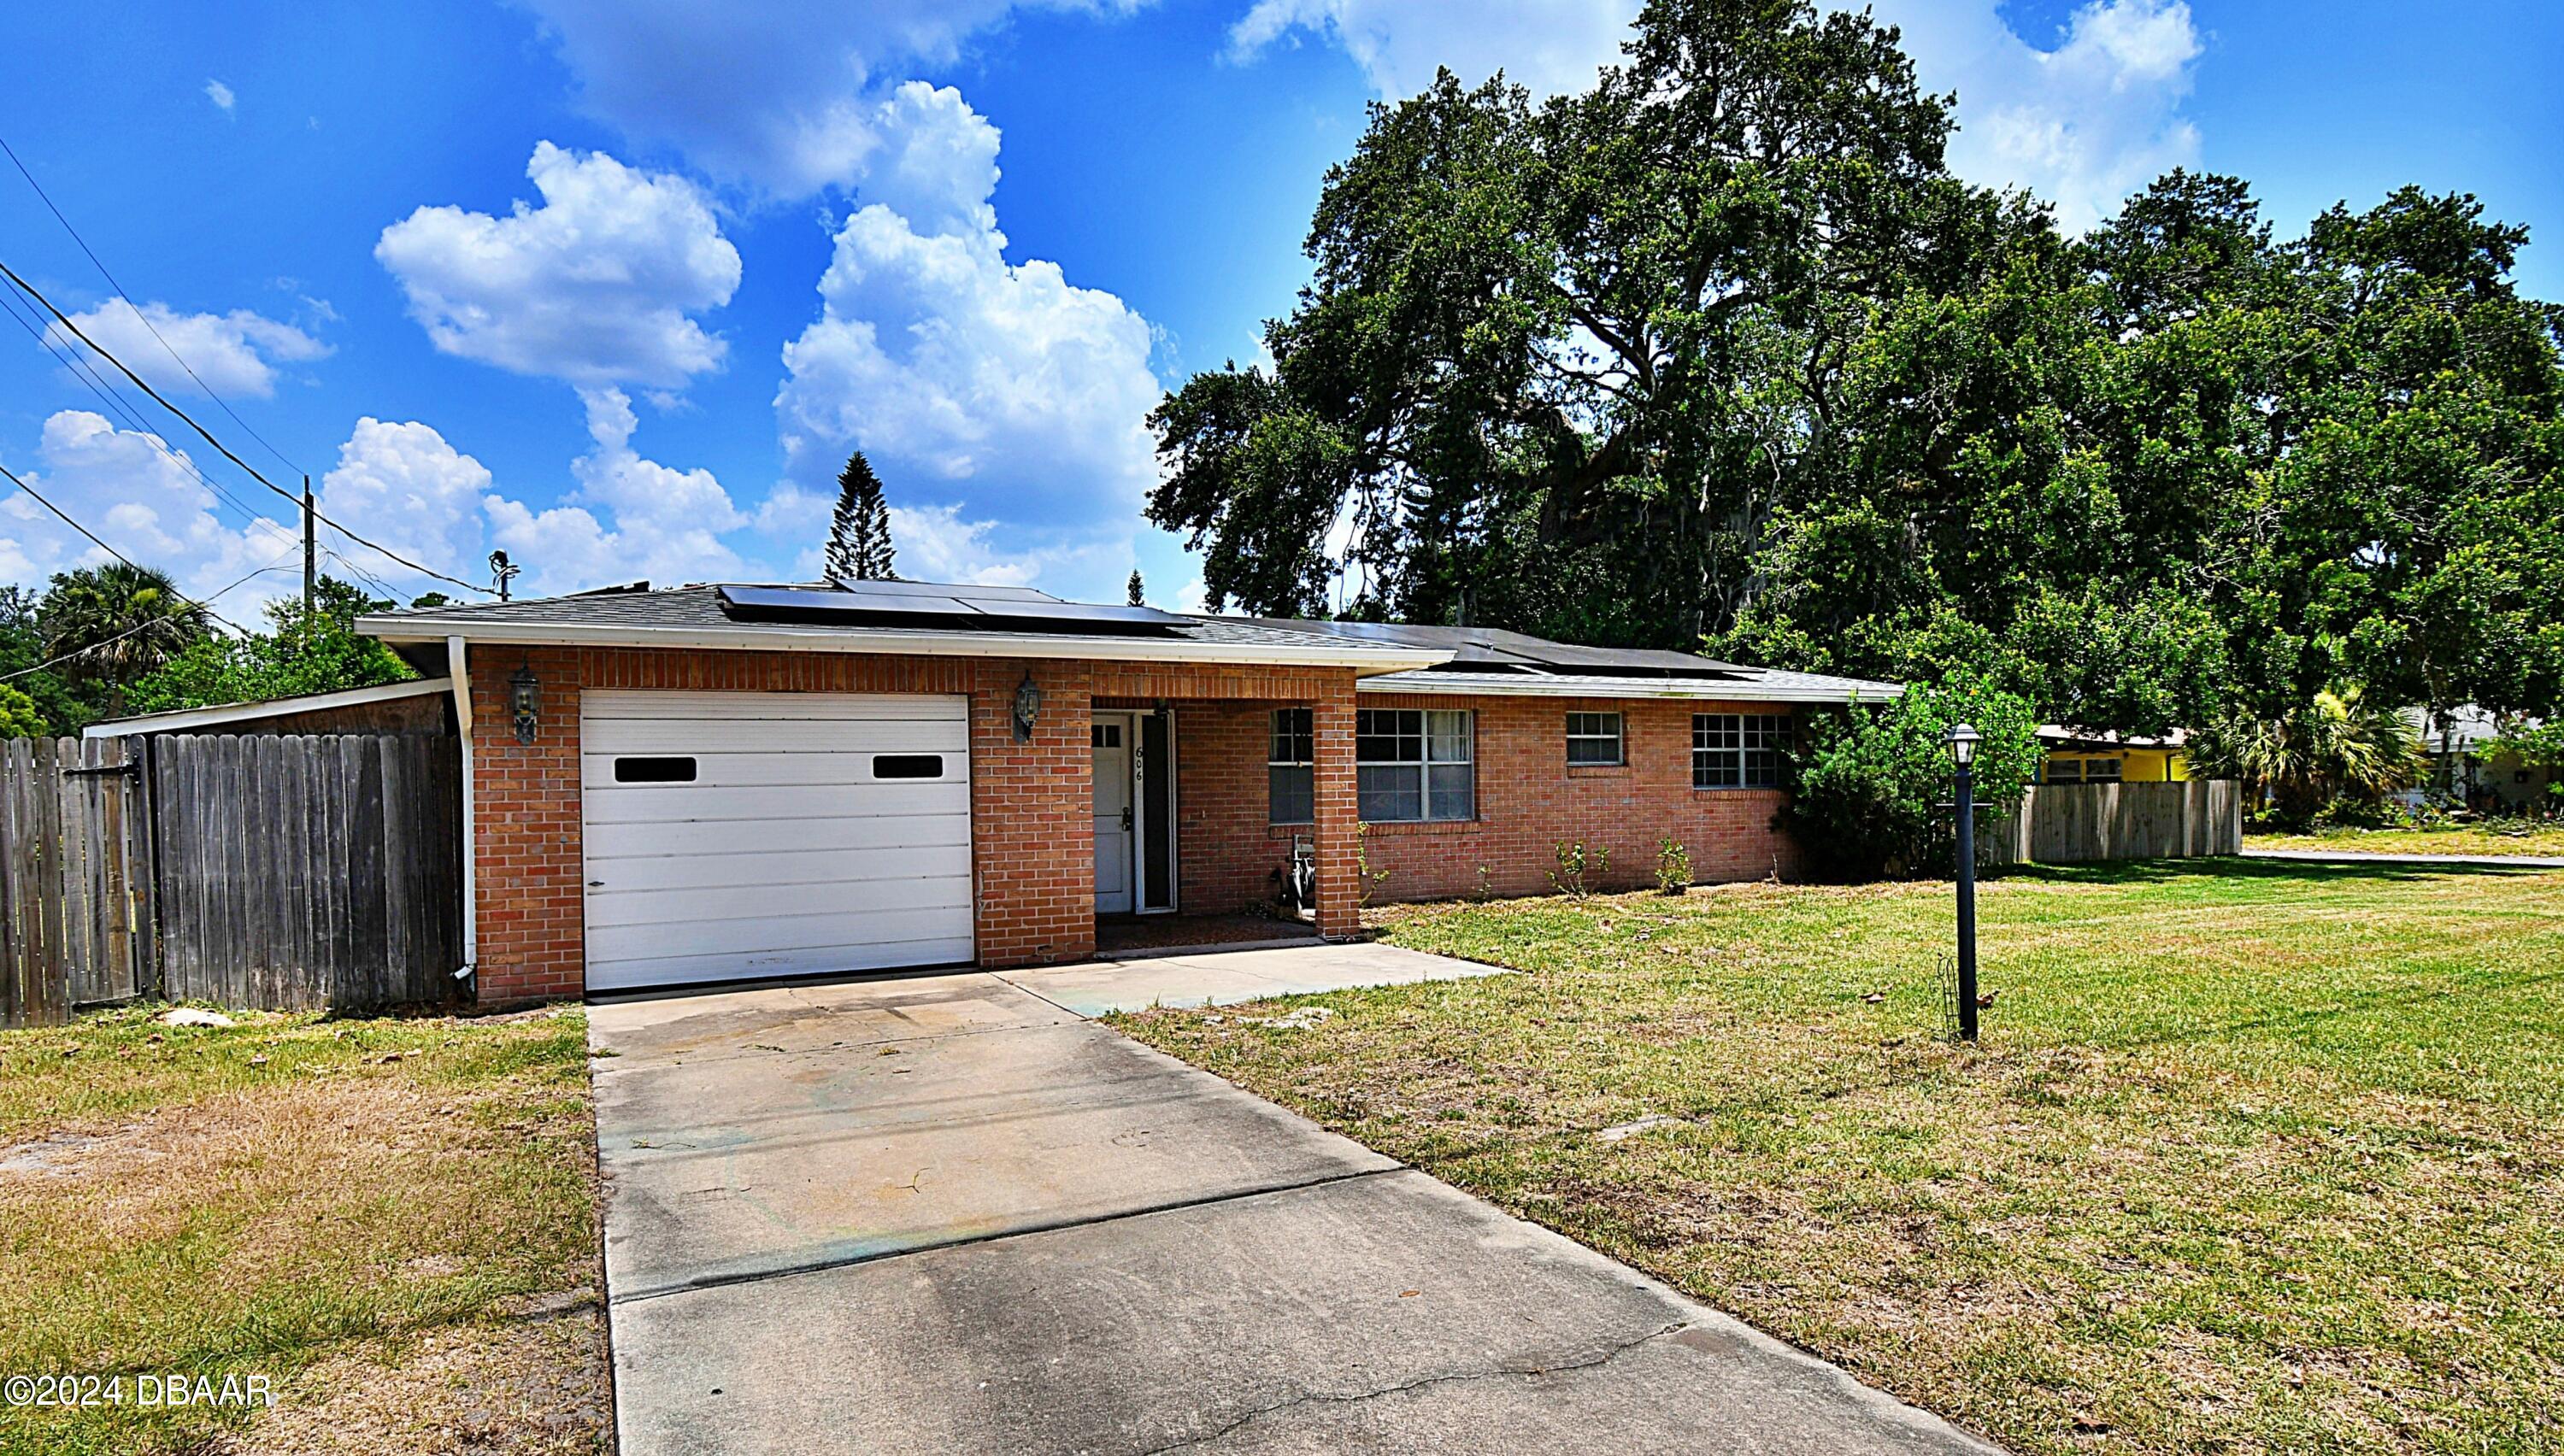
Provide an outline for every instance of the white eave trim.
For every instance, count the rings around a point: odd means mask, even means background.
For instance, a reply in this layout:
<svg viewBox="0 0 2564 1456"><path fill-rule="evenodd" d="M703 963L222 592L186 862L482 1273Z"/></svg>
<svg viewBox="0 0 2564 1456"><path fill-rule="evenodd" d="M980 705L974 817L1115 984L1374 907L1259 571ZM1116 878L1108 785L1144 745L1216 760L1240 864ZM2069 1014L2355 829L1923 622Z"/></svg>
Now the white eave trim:
<svg viewBox="0 0 2564 1456"><path fill-rule="evenodd" d="M1362 675L1406 671L1439 665L1456 655L1445 649L1379 650L1310 645L1214 643L1182 639L1131 639L1063 635L1053 638L948 632L903 633L772 626L749 628L655 627L626 624L522 623L467 623L395 617L358 617L355 630L388 642L442 642L456 636L478 643L773 651L1290 666L1347 667Z"/></svg>
<svg viewBox="0 0 2564 1456"><path fill-rule="evenodd" d="M90 725L84 731L84 738L103 738L221 726L284 716L318 712L451 692L450 678L435 678L302 697L174 711L125 718Z"/></svg>
<svg viewBox="0 0 2564 1456"><path fill-rule="evenodd" d="M1437 674L1404 674L1371 679L1358 685L1361 693L1448 696L1516 696L1602 700L1648 700L1844 705L1857 701L1885 701L1902 695L1901 685L1872 684L1839 688L1798 684L1773 685L1753 683L1631 679L1605 683L1527 676L1518 679L1494 680L1482 677L1446 678Z"/></svg>

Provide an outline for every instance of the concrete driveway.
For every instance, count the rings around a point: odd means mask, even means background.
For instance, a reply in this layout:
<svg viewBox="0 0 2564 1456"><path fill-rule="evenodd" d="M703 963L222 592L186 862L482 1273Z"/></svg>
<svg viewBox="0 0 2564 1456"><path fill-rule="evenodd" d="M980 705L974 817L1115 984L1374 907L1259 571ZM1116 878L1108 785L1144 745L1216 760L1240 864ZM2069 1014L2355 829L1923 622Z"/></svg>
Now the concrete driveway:
<svg viewBox="0 0 2564 1456"><path fill-rule="evenodd" d="M1386 947L1312 946L999 975L967 973L599 1004L591 1012L618 1420L624 1453L790 1451L1155 1452L1177 1448L1237 1450L1985 1451L1968 1436L1631 1271L1086 1020L1070 1007L1262 994L1238 976L1310 988L1481 970Z"/></svg>

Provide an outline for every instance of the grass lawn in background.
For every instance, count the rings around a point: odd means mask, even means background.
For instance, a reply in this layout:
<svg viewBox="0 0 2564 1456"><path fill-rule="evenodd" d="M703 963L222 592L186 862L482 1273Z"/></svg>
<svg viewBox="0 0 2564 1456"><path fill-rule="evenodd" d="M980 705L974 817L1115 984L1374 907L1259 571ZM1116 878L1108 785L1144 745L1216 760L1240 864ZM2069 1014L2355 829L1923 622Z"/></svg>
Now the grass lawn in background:
<svg viewBox="0 0 2564 1456"><path fill-rule="evenodd" d="M246 1013L230 1029L160 1026L148 1007L90 1015L70 1027L0 1033L0 1373L126 1375L127 1403L69 1410L0 1406L0 1452L600 1450L610 1441L598 1279L593 1132L581 1011L563 1007L511 1016L344 1019ZM138 1408L138 1374L269 1375L278 1396L273 1408Z"/></svg>
<svg viewBox="0 0 2564 1456"><path fill-rule="evenodd" d="M2304 834L2248 833L2244 842L2246 849L2317 851L2352 851L2368 853L2564 857L2564 823L2533 824L2520 820L2507 824L2366 830L2345 827Z"/></svg>
<svg viewBox="0 0 2564 1456"><path fill-rule="evenodd" d="M1288 999L1338 1014L1276 1026L1261 1008L1148 1012L1119 1019L1125 1030L1844 1364L1864 1379L2024 1451L2564 1451L2564 874L2330 867L2231 860L2020 872L1982 887L1984 984L1998 994L1980 1046L1952 1046L1934 964L1953 924L1950 886L1727 887L1671 899L1644 895L1391 909L1377 920L1390 942L1518 967L1523 974Z"/></svg>

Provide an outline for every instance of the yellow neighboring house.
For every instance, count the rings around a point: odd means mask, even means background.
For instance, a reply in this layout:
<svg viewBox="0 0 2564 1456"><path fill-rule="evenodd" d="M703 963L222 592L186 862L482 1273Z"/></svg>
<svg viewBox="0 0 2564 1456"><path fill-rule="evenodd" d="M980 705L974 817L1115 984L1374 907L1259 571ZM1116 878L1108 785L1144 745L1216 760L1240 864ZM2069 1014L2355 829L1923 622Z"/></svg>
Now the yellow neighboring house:
<svg viewBox="0 0 2564 1456"><path fill-rule="evenodd" d="M2187 780L2186 731L2178 728L2160 737L2098 732L2052 725L2039 727L2036 734L2045 752L2040 782L2055 784L2097 782L2166 782Z"/></svg>

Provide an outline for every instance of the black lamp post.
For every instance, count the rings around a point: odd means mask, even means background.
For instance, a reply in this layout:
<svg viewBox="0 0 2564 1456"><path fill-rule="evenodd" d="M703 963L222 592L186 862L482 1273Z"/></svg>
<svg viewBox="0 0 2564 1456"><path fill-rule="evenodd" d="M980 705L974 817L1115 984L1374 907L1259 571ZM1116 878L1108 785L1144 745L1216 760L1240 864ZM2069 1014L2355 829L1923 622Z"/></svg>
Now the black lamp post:
<svg viewBox="0 0 2564 1456"><path fill-rule="evenodd" d="M1975 888L1972 763L1981 734L1964 722L1954 727L1946 736L1956 767L1957 863L1958 1009L1961 1038L1973 1042L1978 1036L1977 956L1974 892Z"/></svg>

